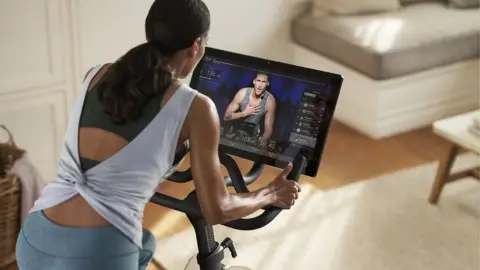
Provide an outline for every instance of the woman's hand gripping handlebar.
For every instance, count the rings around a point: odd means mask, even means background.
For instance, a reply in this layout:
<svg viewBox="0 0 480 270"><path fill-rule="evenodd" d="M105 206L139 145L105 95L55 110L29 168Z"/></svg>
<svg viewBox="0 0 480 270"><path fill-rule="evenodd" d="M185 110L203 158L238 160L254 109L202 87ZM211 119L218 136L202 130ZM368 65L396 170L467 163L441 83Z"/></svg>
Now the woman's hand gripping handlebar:
<svg viewBox="0 0 480 270"><path fill-rule="evenodd" d="M198 218L203 218L199 205L195 191L192 191L183 201L163 194L157 193L151 198L151 202L179 211L185 213L191 217ZM276 206L264 207L264 211L261 215L247 219L239 219L225 223L224 225L235 229L244 230L252 230L260 228L268 224L285 208L289 208L289 206L281 207ZM240 170L234 160L228 154L220 154L220 161L227 169L230 175L229 179L237 192L242 193L249 192L246 184ZM298 182L301 174L306 164L306 158L299 156L293 162L293 166L286 179ZM176 182L188 182L191 178L191 174L186 174L183 172L179 172L173 174L170 178ZM288 181L281 177L277 177L270 185L273 189L277 188L277 196L281 196L281 192L277 187L283 187L290 186L283 184L277 185L276 181ZM284 204L289 200L286 199L281 202ZM277 198L277 203L272 205L280 204ZM290 194L290 191L285 194Z"/></svg>
<svg viewBox="0 0 480 270"><path fill-rule="evenodd" d="M287 190L289 187L294 188L298 186L293 183L289 185L285 185L284 181L293 181L297 183L306 164L306 159L302 156L298 156L293 162L293 166L285 179L281 173L270 185L277 194L277 201L271 206L266 207L261 215L247 219L238 219L227 223L223 225L240 230L252 230L260 228L268 224L285 208L290 208L296 198L291 198L290 196L292 192ZM222 162L230 173L232 172L230 168L233 167L230 160L234 163L238 171L234 170L236 172L230 175L236 191L240 192L244 191L249 192L240 173L238 167L230 156L226 155L220 155ZM230 162L223 163L226 158ZM236 186L240 186L239 190ZM289 206L284 204L290 204Z"/></svg>

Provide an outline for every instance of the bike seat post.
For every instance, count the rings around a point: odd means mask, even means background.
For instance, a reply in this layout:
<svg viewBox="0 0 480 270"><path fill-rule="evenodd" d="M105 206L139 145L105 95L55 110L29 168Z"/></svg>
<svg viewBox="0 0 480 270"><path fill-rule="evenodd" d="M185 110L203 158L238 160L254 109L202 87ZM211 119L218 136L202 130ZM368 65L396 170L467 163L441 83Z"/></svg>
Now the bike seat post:
<svg viewBox="0 0 480 270"><path fill-rule="evenodd" d="M215 240L214 233L212 226L207 223L204 219L195 218L188 216L189 219L195 231L198 248L199 254L201 256L207 256L211 254L216 248L218 244Z"/></svg>
<svg viewBox="0 0 480 270"><path fill-rule="evenodd" d="M224 258L224 247L215 241L213 227L205 221L205 219L194 217L187 215L188 218L194 228L197 242L198 252L197 258L197 262L201 270L223 270L224 268L221 262Z"/></svg>

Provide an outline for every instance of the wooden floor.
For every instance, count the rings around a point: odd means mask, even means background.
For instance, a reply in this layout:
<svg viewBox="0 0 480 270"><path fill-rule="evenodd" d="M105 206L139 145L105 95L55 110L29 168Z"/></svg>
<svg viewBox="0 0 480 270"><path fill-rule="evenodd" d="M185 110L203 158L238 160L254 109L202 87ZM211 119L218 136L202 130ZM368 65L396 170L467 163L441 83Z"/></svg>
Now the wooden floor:
<svg viewBox="0 0 480 270"><path fill-rule="evenodd" d="M300 181L310 183L320 189L328 189L337 188L369 178L437 160L446 154L448 149L448 143L442 139L433 134L430 127L410 132L390 138L378 141L370 139L339 123L334 121L329 135L320 169L316 178L303 177ZM188 220L180 213L155 205L149 204L145 210L144 226L152 231L158 240L189 228ZM165 194L181 198L193 189L193 184L174 184L167 181L160 186L159 191ZM272 168L266 168L261 179L251 186L253 190L271 181L279 170ZM244 160L236 159L243 171L249 168L250 162ZM152 265L147 269L164 269L157 266ZM188 167L188 158L183 167ZM5 270L18 269L14 266Z"/></svg>

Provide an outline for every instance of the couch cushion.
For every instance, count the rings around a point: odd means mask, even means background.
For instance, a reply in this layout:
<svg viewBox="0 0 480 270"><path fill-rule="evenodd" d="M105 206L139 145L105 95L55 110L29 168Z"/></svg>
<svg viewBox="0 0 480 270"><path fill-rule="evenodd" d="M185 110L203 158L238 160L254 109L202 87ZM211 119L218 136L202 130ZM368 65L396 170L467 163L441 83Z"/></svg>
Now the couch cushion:
<svg viewBox="0 0 480 270"><path fill-rule="evenodd" d="M476 8L480 7L480 0L448 0L449 3L451 7L456 8ZM480 17L480 14L479 15Z"/></svg>
<svg viewBox="0 0 480 270"><path fill-rule="evenodd" d="M403 5L407 5L416 3L425 2L443 2L446 0L400 0L400 4Z"/></svg>
<svg viewBox="0 0 480 270"><path fill-rule="evenodd" d="M439 3L420 3L407 6L398 12L352 16L314 16L310 14L303 15L294 21L292 29L293 39L298 43L327 57L359 71L375 79L387 79L454 63L465 60L480 57L480 18L478 9L461 10L448 8L444 5Z"/></svg>
<svg viewBox="0 0 480 270"><path fill-rule="evenodd" d="M349 15L356 14L373 13L378 12L395 11L401 7L400 2L396 0L335 0L314 0L313 3L314 12L317 14L325 13L326 14Z"/></svg>

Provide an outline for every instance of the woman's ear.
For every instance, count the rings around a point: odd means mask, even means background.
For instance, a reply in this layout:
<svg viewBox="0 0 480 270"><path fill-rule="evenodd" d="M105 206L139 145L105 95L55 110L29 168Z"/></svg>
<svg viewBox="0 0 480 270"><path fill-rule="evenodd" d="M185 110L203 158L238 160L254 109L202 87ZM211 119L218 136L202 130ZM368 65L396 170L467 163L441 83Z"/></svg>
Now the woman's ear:
<svg viewBox="0 0 480 270"><path fill-rule="evenodd" d="M194 58L201 52L202 40L200 38L196 38L192 45L188 50L187 54L188 58Z"/></svg>

